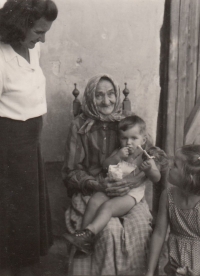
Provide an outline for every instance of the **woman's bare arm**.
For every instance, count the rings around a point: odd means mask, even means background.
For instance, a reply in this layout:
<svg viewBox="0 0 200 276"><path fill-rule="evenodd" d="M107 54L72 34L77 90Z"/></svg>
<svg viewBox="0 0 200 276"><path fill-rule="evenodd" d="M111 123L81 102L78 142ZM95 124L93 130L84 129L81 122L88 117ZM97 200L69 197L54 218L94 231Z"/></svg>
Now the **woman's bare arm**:
<svg viewBox="0 0 200 276"><path fill-rule="evenodd" d="M159 208L156 224L151 240L149 256L148 267L146 276L153 276L159 257L163 244L165 240L167 230L169 222L168 215L168 207L167 192L168 191L164 190L161 195L160 199Z"/></svg>

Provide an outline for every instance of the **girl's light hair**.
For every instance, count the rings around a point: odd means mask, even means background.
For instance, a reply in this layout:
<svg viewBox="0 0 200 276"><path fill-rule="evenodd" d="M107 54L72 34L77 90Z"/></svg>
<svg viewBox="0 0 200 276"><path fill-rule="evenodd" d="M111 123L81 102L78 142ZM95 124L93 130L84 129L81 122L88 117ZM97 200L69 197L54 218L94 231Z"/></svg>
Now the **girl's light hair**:
<svg viewBox="0 0 200 276"><path fill-rule="evenodd" d="M190 193L198 195L200 195L200 145L186 145L177 150L177 154L179 158L182 162L183 168L182 166L183 172L183 185L184 189Z"/></svg>

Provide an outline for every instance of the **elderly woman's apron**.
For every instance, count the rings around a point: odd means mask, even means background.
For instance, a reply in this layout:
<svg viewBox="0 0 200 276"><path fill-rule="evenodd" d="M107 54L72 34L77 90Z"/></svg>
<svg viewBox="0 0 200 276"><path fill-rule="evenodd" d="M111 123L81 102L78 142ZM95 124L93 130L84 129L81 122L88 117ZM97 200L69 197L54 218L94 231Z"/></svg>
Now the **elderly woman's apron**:
<svg viewBox="0 0 200 276"><path fill-rule="evenodd" d="M121 218L112 218L108 224L99 235L95 244L94 251L91 258L79 259L74 259L74 268L73 275L119 275L123 274L140 275L145 275L147 263L147 256L150 236L152 231L151 224L152 218L145 200L143 200L128 212L129 213ZM72 229L80 229L83 215L89 196L84 197L80 194L72 197L72 203L70 207L66 212L65 216L67 229L72 233L75 231Z"/></svg>

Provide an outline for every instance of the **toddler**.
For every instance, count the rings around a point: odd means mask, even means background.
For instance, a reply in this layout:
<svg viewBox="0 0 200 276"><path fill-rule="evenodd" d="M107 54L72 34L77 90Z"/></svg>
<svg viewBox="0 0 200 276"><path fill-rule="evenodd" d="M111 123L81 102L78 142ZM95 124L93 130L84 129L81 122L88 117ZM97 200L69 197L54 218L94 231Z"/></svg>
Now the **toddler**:
<svg viewBox="0 0 200 276"><path fill-rule="evenodd" d="M146 276L153 276L166 234L168 226L170 224L170 233L168 242L169 252L169 262L165 268L166 274L175 276L182 275L200 275L200 145L187 145L177 150L174 160L174 162L169 172L168 181L173 185L162 192L160 200L159 210L155 230L152 237L150 249L150 254L148 266L148 270Z"/></svg>
<svg viewBox="0 0 200 276"><path fill-rule="evenodd" d="M109 198L104 192L97 192L91 197L87 205L83 220L82 227L83 230L78 231L74 234L65 234L65 237L80 250L86 253L91 253L91 246L95 237L107 224L112 217L120 217L124 215L139 202L144 197L145 187L145 182L147 178L154 182L158 182L161 176L159 172L161 160L166 157L163 151L155 147L151 149L152 153L155 153L155 159L151 158L147 153L148 158L144 162L143 158L144 156L143 152L147 152L142 149L147 144L146 125L144 121L139 117L134 115L125 118L119 122L119 136L121 147L113 152L103 163L103 168L108 170L110 165L119 165L116 167L124 172L132 170L133 172L126 176L131 182L134 188L132 188L128 194L123 196ZM113 180L121 179L124 175L117 171L109 170L109 174L113 178L114 174L118 177Z"/></svg>

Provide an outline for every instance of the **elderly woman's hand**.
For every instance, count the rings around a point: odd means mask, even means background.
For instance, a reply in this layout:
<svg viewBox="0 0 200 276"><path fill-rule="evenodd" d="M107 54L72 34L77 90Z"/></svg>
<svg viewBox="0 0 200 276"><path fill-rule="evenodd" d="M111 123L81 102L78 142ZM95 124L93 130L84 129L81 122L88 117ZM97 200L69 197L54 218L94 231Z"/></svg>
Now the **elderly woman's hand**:
<svg viewBox="0 0 200 276"><path fill-rule="evenodd" d="M104 187L103 189L102 185L99 184L98 181L94 180L87 180L82 187L81 193L85 196L90 195L92 195L94 192L103 191Z"/></svg>
<svg viewBox="0 0 200 276"><path fill-rule="evenodd" d="M104 184L105 188L105 192L107 196L111 197L122 196L126 195L130 190L130 187L128 187L132 184L129 181L124 179L125 180L114 180L110 181L107 180Z"/></svg>
<svg viewBox="0 0 200 276"><path fill-rule="evenodd" d="M105 187L105 191L106 195L111 197L122 196L126 195L131 189L140 186L141 183L140 182L134 174L134 172L126 176L124 179L120 180L109 180L107 177L104 181L103 186ZM134 182L133 180L134 178Z"/></svg>
<svg viewBox="0 0 200 276"><path fill-rule="evenodd" d="M199 274L195 274L190 268L186 267L181 267L176 270L176 271L178 275L195 276L199 276Z"/></svg>

